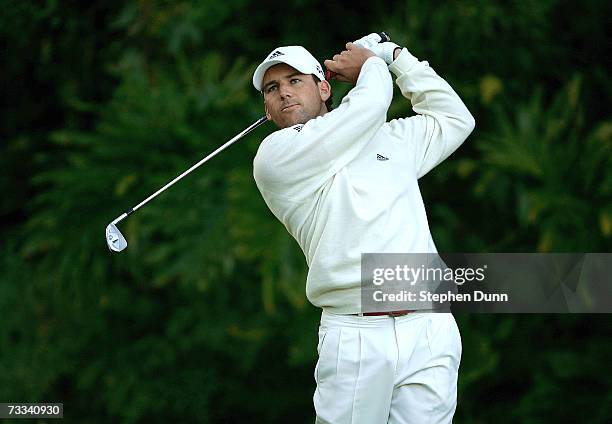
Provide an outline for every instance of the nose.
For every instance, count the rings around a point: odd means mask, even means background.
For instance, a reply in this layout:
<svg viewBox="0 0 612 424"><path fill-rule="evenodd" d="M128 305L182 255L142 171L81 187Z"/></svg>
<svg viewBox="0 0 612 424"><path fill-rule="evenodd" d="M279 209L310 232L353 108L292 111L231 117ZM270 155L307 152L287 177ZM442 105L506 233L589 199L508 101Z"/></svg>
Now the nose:
<svg viewBox="0 0 612 424"><path fill-rule="evenodd" d="M292 93L289 84L281 83L279 89L279 94L281 98L281 100L285 100L286 98L290 98L292 97Z"/></svg>

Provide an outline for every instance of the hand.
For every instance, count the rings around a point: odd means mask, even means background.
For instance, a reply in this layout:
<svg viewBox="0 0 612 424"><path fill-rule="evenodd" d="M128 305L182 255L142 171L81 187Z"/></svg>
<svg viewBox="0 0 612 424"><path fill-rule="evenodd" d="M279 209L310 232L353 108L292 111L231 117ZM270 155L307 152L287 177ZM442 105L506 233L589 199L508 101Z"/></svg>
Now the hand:
<svg viewBox="0 0 612 424"><path fill-rule="evenodd" d="M369 49L374 52L377 56L381 58L389 65L394 61L395 57L394 53L397 48L400 48L400 46L392 42L386 42L380 43L381 39L380 35L376 33L372 33L355 41L354 43L362 47Z"/></svg>
<svg viewBox="0 0 612 424"><path fill-rule="evenodd" d="M359 76L363 63L370 57L376 56L376 55L370 50L349 42L345 45L347 50L333 56L332 60L325 60L324 63L325 67L330 71L336 73L335 78L340 81L349 82L355 84Z"/></svg>

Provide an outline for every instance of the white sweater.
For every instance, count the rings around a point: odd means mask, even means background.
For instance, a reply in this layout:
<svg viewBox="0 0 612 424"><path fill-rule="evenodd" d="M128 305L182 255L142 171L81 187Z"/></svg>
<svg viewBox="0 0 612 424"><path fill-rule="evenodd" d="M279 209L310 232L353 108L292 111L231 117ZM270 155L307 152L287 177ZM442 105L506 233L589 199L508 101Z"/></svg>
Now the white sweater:
<svg viewBox="0 0 612 424"><path fill-rule="evenodd" d="M417 180L442 161L461 145L474 128L474 119L454 90L424 61L420 62L404 48L389 68L381 58L371 57L364 64L355 87L348 93L337 108L304 124L278 130L263 140L254 159L254 178L266 204L296 240L304 252L309 269L306 288L307 297L312 304L340 314L360 313L361 253L435 253L436 249L430 233L424 205ZM397 83L403 95L412 102L413 109L418 115L386 122L386 114L393 94L390 70L397 75Z"/></svg>

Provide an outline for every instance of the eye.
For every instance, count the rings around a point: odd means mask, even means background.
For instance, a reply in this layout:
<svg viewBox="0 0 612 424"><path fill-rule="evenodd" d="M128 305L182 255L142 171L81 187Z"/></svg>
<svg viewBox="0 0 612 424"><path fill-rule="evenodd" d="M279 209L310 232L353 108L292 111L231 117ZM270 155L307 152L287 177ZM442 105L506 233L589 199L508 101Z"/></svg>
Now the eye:
<svg viewBox="0 0 612 424"><path fill-rule="evenodd" d="M272 85L268 87L265 90L266 94L268 94L272 92L277 88L276 85Z"/></svg>
<svg viewBox="0 0 612 424"><path fill-rule="evenodd" d="M293 84L297 82L298 82L302 81L298 78L292 78L290 82Z"/></svg>

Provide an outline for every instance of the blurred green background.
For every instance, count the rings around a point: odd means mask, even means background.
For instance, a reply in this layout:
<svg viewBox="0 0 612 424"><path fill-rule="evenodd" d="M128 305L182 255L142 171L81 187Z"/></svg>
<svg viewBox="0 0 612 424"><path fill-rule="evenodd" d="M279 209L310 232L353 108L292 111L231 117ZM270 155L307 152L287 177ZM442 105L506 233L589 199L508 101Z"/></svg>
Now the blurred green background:
<svg viewBox="0 0 612 424"><path fill-rule="evenodd" d="M0 243L0 402L64 402L66 420L74 422L114 422L309 423L314 421L312 402L319 311L304 299L305 261L299 248L265 206L252 179L252 160L260 141L275 128L269 122L122 223L129 246L123 254L110 254L105 244L104 226L263 114L261 98L249 82L255 66L274 46L304 44L322 61L341 50L346 42L383 29L450 82L476 117L477 129L454 155L420 181L434 238L441 252L611 252L612 243L612 140L609 19L612 3L604 0L562 1L558 0L354 2L238 0L5 1L1 2L2 81ZM612 418L612 319L607 315L465 315L457 316L463 340L456 423L610 423ZM410 105L397 91L388 118L411 115ZM336 104L351 87L334 81Z"/></svg>

